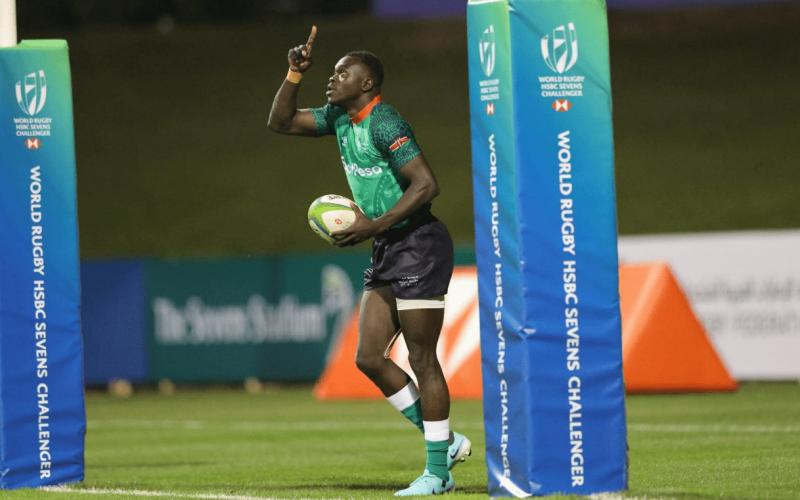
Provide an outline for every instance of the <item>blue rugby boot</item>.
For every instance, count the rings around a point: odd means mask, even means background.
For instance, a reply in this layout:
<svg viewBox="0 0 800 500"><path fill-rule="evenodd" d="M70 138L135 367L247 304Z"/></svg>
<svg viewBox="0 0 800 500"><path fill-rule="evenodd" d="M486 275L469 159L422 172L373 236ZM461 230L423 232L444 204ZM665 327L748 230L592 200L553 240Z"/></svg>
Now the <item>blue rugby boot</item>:
<svg viewBox="0 0 800 500"><path fill-rule="evenodd" d="M459 462L465 462L466 457L471 455L471 441L465 436L453 431L452 430L454 439L452 444L449 445L447 455L447 466L448 470L452 470Z"/></svg>
<svg viewBox="0 0 800 500"><path fill-rule="evenodd" d="M446 481L431 473L426 469L423 474L418 478L406 489L396 492L394 496L408 496L431 495L435 495L453 492L455 489L455 483L452 474L448 472L448 480Z"/></svg>

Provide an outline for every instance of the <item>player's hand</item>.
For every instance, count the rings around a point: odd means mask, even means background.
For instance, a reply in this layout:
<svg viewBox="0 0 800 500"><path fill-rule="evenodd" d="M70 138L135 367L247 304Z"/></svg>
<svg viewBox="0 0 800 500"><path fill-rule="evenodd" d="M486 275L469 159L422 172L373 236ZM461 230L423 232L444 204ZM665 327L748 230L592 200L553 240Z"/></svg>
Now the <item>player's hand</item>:
<svg viewBox="0 0 800 500"><path fill-rule="evenodd" d="M312 62L311 54L312 52L312 47L316 34L317 30L316 26L313 26L310 35L306 44L291 49L288 54L288 59L291 71L303 73L311 66Z"/></svg>
<svg viewBox="0 0 800 500"><path fill-rule="evenodd" d="M329 233L331 236L342 237L337 241L335 241L331 244L341 247L351 246L362 242L380 233L381 229L380 224L373 220L368 218L355 203L351 203L356 218L349 228L342 230Z"/></svg>

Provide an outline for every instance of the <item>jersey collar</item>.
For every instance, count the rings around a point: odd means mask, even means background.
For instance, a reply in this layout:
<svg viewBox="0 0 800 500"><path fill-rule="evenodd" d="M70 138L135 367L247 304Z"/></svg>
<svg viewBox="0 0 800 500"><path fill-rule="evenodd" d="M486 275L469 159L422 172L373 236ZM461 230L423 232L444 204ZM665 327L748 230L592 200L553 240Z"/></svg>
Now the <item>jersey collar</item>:
<svg viewBox="0 0 800 500"><path fill-rule="evenodd" d="M382 102L382 98L381 94L379 94L371 101L361 110L355 115L349 118L355 126L360 123L368 116L375 105Z"/></svg>

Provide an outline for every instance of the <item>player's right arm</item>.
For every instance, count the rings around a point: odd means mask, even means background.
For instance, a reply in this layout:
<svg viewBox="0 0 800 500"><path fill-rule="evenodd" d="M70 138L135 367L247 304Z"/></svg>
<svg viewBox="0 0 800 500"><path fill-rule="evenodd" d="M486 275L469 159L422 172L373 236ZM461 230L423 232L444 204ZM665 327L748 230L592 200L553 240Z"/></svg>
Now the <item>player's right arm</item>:
<svg viewBox="0 0 800 500"><path fill-rule="evenodd" d="M313 42L316 35L316 26L314 26L306 44L294 48L289 51L288 57L290 72L275 96L268 120L268 125L271 130L284 134L310 136L315 137L319 135L313 113L307 109L297 109L297 95L302 75L311 65L312 61L311 56Z"/></svg>

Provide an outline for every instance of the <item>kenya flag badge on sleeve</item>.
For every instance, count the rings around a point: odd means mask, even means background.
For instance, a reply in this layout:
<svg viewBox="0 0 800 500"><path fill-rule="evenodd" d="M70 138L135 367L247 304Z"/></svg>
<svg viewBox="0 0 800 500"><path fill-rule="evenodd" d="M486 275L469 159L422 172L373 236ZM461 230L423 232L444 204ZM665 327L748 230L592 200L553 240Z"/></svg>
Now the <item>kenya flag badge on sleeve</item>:
<svg viewBox="0 0 800 500"><path fill-rule="evenodd" d="M398 138L391 144L390 149L391 152L395 152L398 149L404 144L410 140L407 136L403 136L399 138Z"/></svg>

